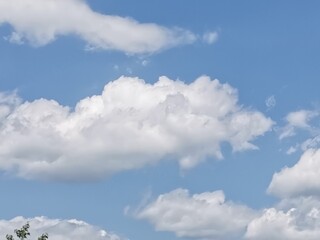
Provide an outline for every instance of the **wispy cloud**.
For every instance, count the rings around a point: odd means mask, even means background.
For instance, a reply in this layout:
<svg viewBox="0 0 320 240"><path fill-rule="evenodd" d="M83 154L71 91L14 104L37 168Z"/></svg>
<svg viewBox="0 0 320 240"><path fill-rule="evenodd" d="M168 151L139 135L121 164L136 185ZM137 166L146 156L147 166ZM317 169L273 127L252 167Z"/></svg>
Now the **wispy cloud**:
<svg viewBox="0 0 320 240"><path fill-rule="evenodd" d="M280 129L280 133L279 138L280 140L286 138L294 136L296 133L296 129L301 129L310 130L310 127L309 122L314 118L320 115L318 111L302 110L298 110L300 111L291 112L287 115L285 119L287 123L284 127Z"/></svg>
<svg viewBox="0 0 320 240"><path fill-rule="evenodd" d="M279 137L280 140L288 138L289 141L297 141L290 146L286 152L289 155L298 151L306 152L309 149L315 149L319 148L320 144L320 130L319 125L314 123L319 120L319 110L308 110L302 109L302 110L291 112L285 118L286 122L285 126L278 129Z"/></svg>
<svg viewBox="0 0 320 240"><path fill-rule="evenodd" d="M218 33L214 31L210 32L206 32L203 36L203 41L208 44L212 44L216 42L218 39Z"/></svg>
<svg viewBox="0 0 320 240"><path fill-rule="evenodd" d="M265 102L266 106L268 110L269 110L275 107L276 105L276 99L274 95L270 96L265 100Z"/></svg>
<svg viewBox="0 0 320 240"><path fill-rule="evenodd" d="M0 23L8 23L15 29L7 39L11 42L21 44L25 41L30 43L35 46L39 46L47 44L55 40L58 36L71 35L78 36L85 41L88 45L87 49L94 49L119 50L130 54L141 53L152 53L181 44L190 44L196 40L196 35L187 30L176 28L168 28L150 23L139 23L133 19L111 15L105 15L94 11L89 7L85 1L79 0L9 0L0 0Z"/></svg>

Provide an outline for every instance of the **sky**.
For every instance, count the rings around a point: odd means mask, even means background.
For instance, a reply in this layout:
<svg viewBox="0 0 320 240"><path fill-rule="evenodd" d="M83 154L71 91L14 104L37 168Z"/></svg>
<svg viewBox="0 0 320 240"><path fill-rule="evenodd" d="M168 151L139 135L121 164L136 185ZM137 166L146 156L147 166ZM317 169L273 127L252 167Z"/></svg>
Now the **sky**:
<svg viewBox="0 0 320 240"><path fill-rule="evenodd" d="M320 55L319 1L225 1L143 0L139 1L117 0L0 0L0 238L29 221L32 237L47 231L51 240L73 239L114 240L178 240L201 239L210 240L265 239L314 240L320 237L320 101L319 97Z"/></svg>

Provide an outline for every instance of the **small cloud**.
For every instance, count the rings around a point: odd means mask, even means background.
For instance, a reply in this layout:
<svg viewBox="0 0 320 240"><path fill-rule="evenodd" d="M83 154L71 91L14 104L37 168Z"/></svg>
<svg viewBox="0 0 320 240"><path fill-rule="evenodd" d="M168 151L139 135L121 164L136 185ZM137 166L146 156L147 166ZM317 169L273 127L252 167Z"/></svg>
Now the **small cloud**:
<svg viewBox="0 0 320 240"><path fill-rule="evenodd" d="M210 45L214 43L218 40L218 33L216 32L206 32L203 36L202 38L204 42Z"/></svg>
<svg viewBox="0 0 320 240"><path fill-rule="evenodd" d="M280 140L286 138L291 137L296 135L296 130L298 129L307 130L311 132L312 133L317 131L317 129L311 127L309 124L310 121L319 115L318 111L300 110L299 111L291 112L285 117L287 124L281 129L279 138Z"/></svg>
<svg viewBox="0 0 320 240"><path fill-rule="evenodd" d="M115 71L119 71L119 65L114 65L113 68Z"/></svg>
<svg viewBox="0 0 320 240"><path fill-rule="evenodd" d="M265 100L266 107L269 109L267 110L269 110L275 107L276 105L276 100L274 95L270 96Z"/></svg>
<svg viewBox="0 0 320 240"><path fill-rule="evenodd" d="M23 37L22 35L16 32L12 32L11 35L4 37L5 40L11 43L18 44L16 45L20 45L24 44Z"/></svg>
<svg viewBox="0 0 320 240"><path fill-rule="evenodd" d="M128 204L125 208L124 207L123 213L125 216L129 215L131 208Z"/></svg>
<svg viewBox="0 0 320 240"><path fill-rule="evenodd" d="M143 60L141 63L142 66L147 66L149 63L149 61L147 60Z"/></svg>
<svg viewBox="0 0 320 240"><path fill-rule="evenodd" d="M291 137L296 135L296 132L294 127L289 125L287 125L281 129L280 132L279 139L281 140L285 138Z"/></svg>
<svg viewBox="0 0 320 240"><path fill-rule="evenodd" d="M308 122L313 118L317 116L318 114L317 112L305 110L299 110L301 111L292 112L287 115L286 119L289 124L295 127L302 128L308 128L309 126Z"/></svg>
<svg viewBox="0 0 320 240"><path fill-rule="evenodd" d="M292 146L286 151L287 156L288 155L290 155L296 152L297 150L297 148Z"/></svg>

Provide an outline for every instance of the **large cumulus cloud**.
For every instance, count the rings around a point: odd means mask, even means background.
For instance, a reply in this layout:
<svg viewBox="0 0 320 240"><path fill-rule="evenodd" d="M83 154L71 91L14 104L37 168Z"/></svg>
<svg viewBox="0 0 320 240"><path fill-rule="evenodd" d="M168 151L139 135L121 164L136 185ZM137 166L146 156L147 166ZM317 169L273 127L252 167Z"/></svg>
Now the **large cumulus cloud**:
<svg viewBox="0 0 320 240"><path fill-rule="evenodd" d="M154 84L149 84L138 78L122 77L106 85L101 95L92 96L79 101L73 110L66 106L61 105L54 100L38 99L32 102L24 102L14 106L2 101L2 108L10 109L2 118L0 124L0 169L7 172L12 172L23 178L31 178L73 180L94 179L125 170L139 168L149 164L153 164L163 159L176 159L184 170L190 168L209 157L221 158L220 144L227 141L235 151L239 151L258 148L250 142L272 128L273 121L257 111L245 109L237 103L237 91L227 84L222 84L217 80L212 80L208 77L204 76L189 84L162 77Z"/></svg>

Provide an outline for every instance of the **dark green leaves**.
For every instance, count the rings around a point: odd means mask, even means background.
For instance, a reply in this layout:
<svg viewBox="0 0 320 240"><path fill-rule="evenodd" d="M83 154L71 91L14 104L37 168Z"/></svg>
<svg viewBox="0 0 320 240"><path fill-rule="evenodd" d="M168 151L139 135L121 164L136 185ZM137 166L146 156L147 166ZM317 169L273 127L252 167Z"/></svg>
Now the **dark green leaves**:
<svg viewBox="0 0 320 240"><path fill-rule="evenodd" d="M29 223L27 223L20 229L15 229L14 232L18 238L19 240L23 240L27 239L30 234L29 230L30 226ZM48 235L49 234L45 233L38 237L38 240L46 240L48 239ZM15 238L11 235L6 235L6 240L15 240Z"/></svg>

